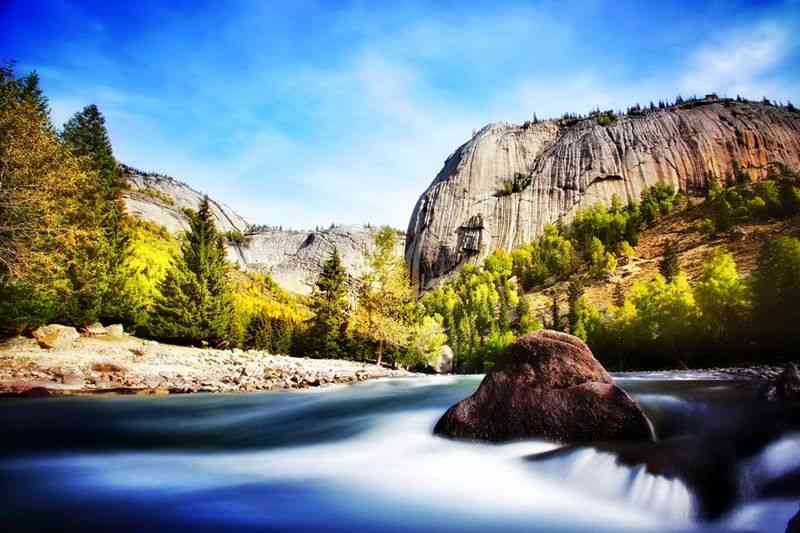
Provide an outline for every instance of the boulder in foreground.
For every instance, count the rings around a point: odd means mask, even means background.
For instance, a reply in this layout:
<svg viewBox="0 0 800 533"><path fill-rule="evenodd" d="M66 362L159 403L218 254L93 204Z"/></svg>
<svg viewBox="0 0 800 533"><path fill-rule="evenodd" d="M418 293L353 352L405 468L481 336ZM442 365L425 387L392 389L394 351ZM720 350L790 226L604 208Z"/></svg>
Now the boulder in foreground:
<svg viewBox="0 0 800 533"><path fill-rule="evenodd" d="M488 373L475 393L451 407L436 424L434 433L449 437L499 442L536 437L559 442L584 442L618 440L655 440L652 425L638 405L625 391L614 385L613 380L584 343L576 337L558 332L545 330L521 337L511 346L506 356Z"/></svg>
<svg viewBox="0 0 800 533"><path fill-rule="evenodd" d="M74 342L81 338L75 328L56 324L49 324L51 325L41 326L33 332L33 336L42 348L55 349L68 348L72 346Z"/></svg>

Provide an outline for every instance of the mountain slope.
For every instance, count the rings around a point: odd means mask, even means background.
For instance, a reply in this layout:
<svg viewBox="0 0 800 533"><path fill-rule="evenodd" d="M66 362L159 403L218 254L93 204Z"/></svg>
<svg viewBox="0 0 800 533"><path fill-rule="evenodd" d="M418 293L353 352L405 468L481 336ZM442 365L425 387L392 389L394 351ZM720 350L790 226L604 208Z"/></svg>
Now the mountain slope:
<svg viewBox="0 0 800 533"><path fill-rule="evenodd" d="M276 229L255 229L241 216L228 206L209 198L216 225L221 231L242 234L243 238L227 241L227 257L245 270L269 273L280 286L288 290L302 294L307 294L333 248L337 248L350 275L356 277L364 273L367 267L364 254L373 249L376 229L362 226L336 226L324 230L304 231ZM196 209L204 195L186 184L172 177L144 172L122 165L130 188L125 195L126 208L133 215L165 228L174 235L189 228L185 209ZM397 254L402 255L402 245L398 245Z"/></svg>
<svg viewBox="0 0 800 533"><path fill-rule="evenodd" d="M642 190L662 180L689 192L703 189L708 171L720 177L731 172L736 161L756 179L766 174L769 164L782 163L794 168L800 166L800 112L765 104L711 98L684 105L621 117L604 126L598 117L579 120L553 120L525 125L490 124L452 154L414 208L407 231L405 254L415 285L427 289L468 261L479 261L495 249L509 250L535 239L546 224L569 219L577 209L600 201L609 204L614 193L626 201L637 200Z"/></svg>

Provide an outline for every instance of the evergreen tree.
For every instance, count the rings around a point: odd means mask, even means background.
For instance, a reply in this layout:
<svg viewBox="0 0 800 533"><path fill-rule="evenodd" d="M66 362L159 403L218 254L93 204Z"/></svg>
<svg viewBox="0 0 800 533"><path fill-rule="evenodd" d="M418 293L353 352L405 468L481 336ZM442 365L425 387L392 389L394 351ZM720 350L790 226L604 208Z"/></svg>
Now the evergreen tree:
<svg viewBox="0 0 800 533"><path fill-rule="evenodd" d="M290 353L293 345L294 335L294 327L291 321L283 319L274 316L271 320L272 344L271 349L272 353L285 355Z"/></svg>
<svg viewBox="0 0 800 533"><path fill-rule="evenodd" d="M669 283L677 276L680 271L680 263L678 254L674 242L669 242L665 247L662 258L659 264L659 271Z"/></svg>
<svg viewBox="0 0 800 533"><path fill-rule="evenodd" d="M350 306L348 300L348 276L341 260L338 250L334 247L329 257L325 262L312 292L310 306L314 316L306 333L306 340L304 347L308 355L314 357L337 357L342 355L348 340L347 336L350 314Z"/></svg>
<svg viewBox="0 0 800 533"><path fill-rule="evenodd" d="M81 258L86 250L98 237L94 227L84 220L80 192L87 187L88 178L72 155L56 138L47 111L47 102L38 86L38 78L34 75L18 79L10 66L0 66L0 328L13 331L57 319L68 323L73 322L64 305L75 295L69 282L69 273L82 267Z"/></svg>
<svg viewBox="0 0 800 533"><path fill-rule="evenodd" d="M271 319L264 311L253 316L247 327L243 341L245 348L266 351L273 353L273 332Z"/></svg>
<svg viewBox="0 0 800 533"><path fill-rule="evenodd" d="M551 329L559 331L562 329L560 312L558 295L554 294L552 299L551 314Z"/></svg>
<svg viewBox="0 0 800 533"><path fill-rule="evenodd" d="M584 288L583 281L577 276L573 276L568 285L568 303L569 307L568 314L569 327L571 332L575 335L575 330L578 323L579 313L579 304L584 292Z"/></svg>
<svg viewBox="0 0 800 533"><path fill-rule="evenodd" d="M215 227L208 199L204 197L197 212L190 211L190 228L181 246L181 255L160 285L160 295L156 300L150 324L151 333L161 339L184 343L196 343L204 341L214 345L225 345L230 336L233 307L227 276L227 268L223 238Z"/></svg>
<svg viewBox="0 0 800 533"><path fill-rule="evenodd" d="M101 229L103 237L86 261L99 263L94 270L94 292L91 296L101 318L119 320L127 318L124 300L117 289L123 285L123 280L119 279L119 270L128 252L130 230L127 223L123 197L125 183L119 166L115 160L104 117L96 105L90 105L74 115L64 126L62 137L65 144L80 161L82 167L95 178L91 184L84 192L84 202L87 216L92 218L92 223ZM83 281L77 276L73 282L80 285Z"/></svg>
<svg viewBox="0 0 800 533"><path fill-rule="evenodd" d="M24 97L35 109L38 115L38 118L44 129L50 133L54 131L50 117L50 108L49 103L41 88L39 83L40 79L37 72L34 71L20 80Z"/></svg>

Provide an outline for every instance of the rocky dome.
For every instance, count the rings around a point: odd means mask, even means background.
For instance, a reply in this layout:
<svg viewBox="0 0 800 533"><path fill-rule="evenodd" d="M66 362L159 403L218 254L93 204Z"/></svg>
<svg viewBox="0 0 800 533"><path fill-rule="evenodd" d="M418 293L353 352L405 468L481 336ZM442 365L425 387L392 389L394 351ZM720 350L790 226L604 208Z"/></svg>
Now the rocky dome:
<svg viewBox="0 0 800 533"><path fill-rule="evenodd" d="M331 227L327 229L304 231L264 227L255 228L229 206L209 198L212 213L218 229L223 232L240 232L244 238L227 242L227 257L246 270L269 273L282 288L306 295L334 247L338 249L344 265L351 276L358 277L367 270L364 253L373 250L376 228L355 225ZM197 209L204 195L174 177L144 172L122 164L129 188L124 197L128 213L163 227L174 234L187 230L189 225L184 209ZM397 252L398 257L403 255L403 236L399 235Z"/></svg>
<svg viewBox="0 0 800 533"><path fill-rule="evenodd" d="M595 119L547 121L522 125L496 124L487 125L453 153L414 207L407 231L405 253L413 281L422 289L430 287L468 261L478 261L496 249L509 250L534 240L546 224L569 219L577 209L599 202L609 204L614 193L628 201L638 199L643 189L663 181L687 191L702 191L708 171L723 177L737 162L756 179L766 174L770 164L780 163L800 168L800 111L764 104L711 98L679 106L622 117L605 126Z"/></svg>
<svg viewBox="0 0 800 533"><path fill-rule="evenodd" d="M623 440L654 440L652 425L635 401L625 392L614 384L613 380L584 343L576 337L558 332L545 330L521 337L511 346L507 354L486 376L474 394L449 408L435 426L434 433L449 437L498 442L531 438L539 438L564 443Z"/></svg>

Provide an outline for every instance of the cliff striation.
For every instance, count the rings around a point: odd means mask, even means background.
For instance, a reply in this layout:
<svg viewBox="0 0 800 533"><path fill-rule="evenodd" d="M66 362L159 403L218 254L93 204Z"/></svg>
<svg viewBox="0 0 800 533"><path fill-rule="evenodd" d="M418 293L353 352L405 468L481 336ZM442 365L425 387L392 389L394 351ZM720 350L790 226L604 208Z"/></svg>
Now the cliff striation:
<svg viewBox="0 0 800 533"><path fill-rule="evenodd" d="M577 209L602 201L609 204L614 193L628 201L639 199L642 190L658 182L668 182L689 193L703 190L708 172L721 177L731 172L735 161L756 180L766 174L769 166L778 163L800 168L800 112L766 104L709 98L689 104L626 116L602 126L595 117L578 120L555 120L521 125L489 124L447 158L444 166L418 201L411 216L406 237L405 254L413 280L420 289L429 288L467 262L478 261L496 249L510 250L537 237L545 225L560 220L568 221Z"/></svg>

